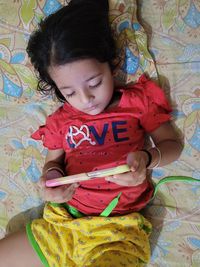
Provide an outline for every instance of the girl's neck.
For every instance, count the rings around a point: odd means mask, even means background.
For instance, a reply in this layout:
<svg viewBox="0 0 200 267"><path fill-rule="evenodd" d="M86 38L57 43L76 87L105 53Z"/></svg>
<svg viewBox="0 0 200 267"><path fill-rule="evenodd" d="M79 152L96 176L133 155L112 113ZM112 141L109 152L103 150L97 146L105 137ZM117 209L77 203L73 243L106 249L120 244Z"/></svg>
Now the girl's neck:
<svg viewBox="0 0 200 267"><path fill-rule="evenodd" d="M119 91L115 91L107 107L108 108L114 107L117 106L121 98L121 94L123 94Z"/></svg>

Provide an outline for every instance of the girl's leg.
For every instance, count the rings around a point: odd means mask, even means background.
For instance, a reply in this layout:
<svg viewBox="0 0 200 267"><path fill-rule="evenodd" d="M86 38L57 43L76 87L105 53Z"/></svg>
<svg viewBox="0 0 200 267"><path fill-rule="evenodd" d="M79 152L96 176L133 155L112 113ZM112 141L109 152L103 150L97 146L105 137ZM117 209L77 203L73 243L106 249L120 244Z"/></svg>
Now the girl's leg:
<svg viewBox="0 0 200 267"><path fill-rule="evenodd" d="M41 267L43 266L35 252L29 243L25 230L24 231L13 234L1 240L0 241L0 267L31 267Z"/></svg>

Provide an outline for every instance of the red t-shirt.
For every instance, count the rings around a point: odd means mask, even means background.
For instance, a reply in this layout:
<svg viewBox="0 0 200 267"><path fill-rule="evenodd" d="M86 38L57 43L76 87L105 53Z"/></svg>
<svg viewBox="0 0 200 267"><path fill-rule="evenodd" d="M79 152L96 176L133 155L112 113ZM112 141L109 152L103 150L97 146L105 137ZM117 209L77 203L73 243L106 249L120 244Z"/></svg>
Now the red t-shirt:
<svg viewBox="0 0 200 267"><path fill-rule="evenodd" d="M170 120L170 115L171 109L162 90L152 81L142 75L137 83L130 88L126 89L121 89L122 94L118 105L105 110L100 114L94 116L83 113L70 106L67 102L55 112L47 118L46 124L40 127L32 136L34 139L43 141L44 146L51 150L63 148L66 153L65 159L66 163L66 173L69 175L117 166L126 162L127 154L132 151L141 150L144 146L145 134L154 131L163 123ZM68 203L84 213L94 215L100 214L111 201L114 198L122 191L122 194L117 205L111 214L122 214L140 210L146 205L152 196L153 188L151 183L147 178L141 185L135 186L121 186L101 178L97 178L92 180L81 182L73 197Z"/></svg>

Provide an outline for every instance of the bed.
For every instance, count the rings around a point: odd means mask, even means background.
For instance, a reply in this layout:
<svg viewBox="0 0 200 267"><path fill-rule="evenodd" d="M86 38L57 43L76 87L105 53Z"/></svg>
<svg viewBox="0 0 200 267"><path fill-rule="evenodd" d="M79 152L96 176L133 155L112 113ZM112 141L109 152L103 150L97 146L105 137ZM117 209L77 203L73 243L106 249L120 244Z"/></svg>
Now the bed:
<svg viewBox="0 0 200 267"><path fill-rule="evenodd" d="M173 118L172 122L184 143L184 149L179 160L165 167L154 170L152 176L155 183L164 177L173 175L180 176L188 176L200 180L200 41L200 0L173 0L169 1L161 0L110 0L110 20L118 48L118 59L119 66L115 73L115 83L127 84L134 83L143 72L147 73L161 85L173 107ZM1 157L0 164L0 238L23 227L28 221L41 216L43 205L39 188L37 184L46 153L42 144L31 139L30 134L45 121L46 116L55 109L55 103L51 98L42 96L35 90L37 82L33 69L27 57L25 50L28 38L41 18L50 14L70 1L44 0L0 0L0 153ZM152 257L148 267L196 267L200 266L200 185L198 181L186 183L174 181L161 186L155 198L143 212L153 225L153 232L151 236Z"/></svg>

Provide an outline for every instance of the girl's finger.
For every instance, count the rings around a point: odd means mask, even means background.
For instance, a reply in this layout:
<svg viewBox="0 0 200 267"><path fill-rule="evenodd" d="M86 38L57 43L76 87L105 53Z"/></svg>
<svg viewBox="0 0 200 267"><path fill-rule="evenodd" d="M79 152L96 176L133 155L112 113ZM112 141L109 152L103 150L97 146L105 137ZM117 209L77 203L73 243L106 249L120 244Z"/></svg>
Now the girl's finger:
<svg viewBox="0 0 200 267"><path fill-rule="evenodd" d="M137 155L137 152L132 152L128 154L127 159L127 163L131 170L132 172L133 170L133 172L137 170L139 166L139 159Z"/></svg>
<svg viewBox="0 0 200 267"><path fill-rule="evenodd" d="M70 200L72 197L75 191L75 190L78 186L78 184L71 184L73 185L65 186L61 186L54 188L45 188L44 191L44 200L58 203L62 203Z"/></svg>
<svg viewBox="0 0 200 267"><path fill-rule="evenodd" d="M125 186L129 186L133 184L133 179L132 174L130 171L129 173L121 174L116 175L107 177L106 180L109 181L113 182L119 185Z"/></svg>
<svg viewBox="0 0 200 267"><path fill-rule="evenodd" d="M146 178L146 173L145 169L141 169L141 172L135 171L137 172L132 172L121 174L116 175L107 177L106 180L109 181L110 181L122 186L135 186L140 184L143 183Z"/></svg>

